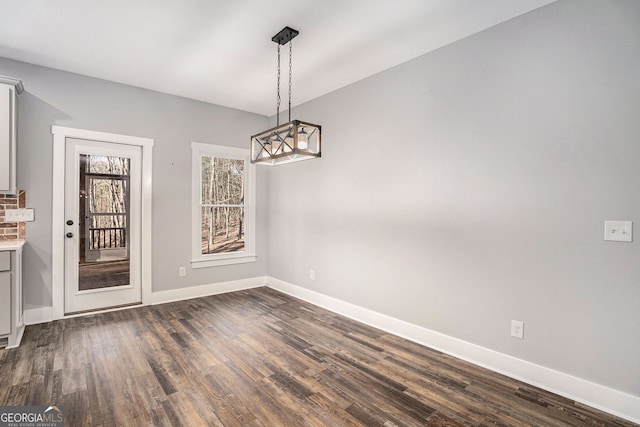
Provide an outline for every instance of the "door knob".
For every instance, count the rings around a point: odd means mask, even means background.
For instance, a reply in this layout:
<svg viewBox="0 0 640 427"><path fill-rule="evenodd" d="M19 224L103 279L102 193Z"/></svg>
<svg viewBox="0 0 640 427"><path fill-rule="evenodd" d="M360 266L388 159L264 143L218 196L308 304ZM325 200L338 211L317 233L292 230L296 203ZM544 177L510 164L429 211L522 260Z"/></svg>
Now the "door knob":
<svg viewBox="0 0 640 427"><path fill-rule="evenodd" d="M70 226L73 225L74 221L73 223L73 220L68 220L67 219L66 224Z"/></svg>
<svg viewBox="0 0 640 427"><path fill-rule="evenodd" d="M73 237L73 233L72 232L68 232L67 234L66 232L66 236L67 238L71 238Z"/></svg>

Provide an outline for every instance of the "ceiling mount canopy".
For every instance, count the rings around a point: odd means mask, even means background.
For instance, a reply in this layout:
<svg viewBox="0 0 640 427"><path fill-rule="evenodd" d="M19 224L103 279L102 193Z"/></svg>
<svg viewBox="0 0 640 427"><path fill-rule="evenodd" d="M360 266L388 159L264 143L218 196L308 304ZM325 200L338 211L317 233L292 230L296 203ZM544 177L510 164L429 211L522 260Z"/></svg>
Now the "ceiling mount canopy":
<svg viewBox="0 0 640 427"><path fill-rule="evenodd" d="M272 41L278 43L279 45L283 45L289 42L299 34L298 31L287 26L287 27L283 28L279 33L272 37Z"/></svg>
<svg viewBox="0 0 640 427"><path fill-rule="evenodd" d="M256 164L277 165L321 157L321 126L299 120L291 120L292 54L292 39L299 35L298 31L289 27L285 27L271 39L277 44L277 111L276 115L277 121L276 127L261 132L251 137L251 162ZM289 90L288 109L288 122L281 125L279 120L280 110L280 46L289 43L289 77L288 86Z"/></svg>

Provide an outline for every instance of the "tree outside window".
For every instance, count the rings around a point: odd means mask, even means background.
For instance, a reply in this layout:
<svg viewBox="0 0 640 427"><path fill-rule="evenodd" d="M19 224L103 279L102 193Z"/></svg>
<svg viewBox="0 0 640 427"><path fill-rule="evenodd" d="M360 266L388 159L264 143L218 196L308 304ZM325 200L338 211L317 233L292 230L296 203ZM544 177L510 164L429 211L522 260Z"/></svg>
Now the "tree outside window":
<svg viewBox="0 0 640 427"><path fill-rule="evenodd" d="M244 251L245 246L243 226L245 222L244 187L244 161L240 160L208 156L201 156L201 200L202 254L209 254Z"/></svg>

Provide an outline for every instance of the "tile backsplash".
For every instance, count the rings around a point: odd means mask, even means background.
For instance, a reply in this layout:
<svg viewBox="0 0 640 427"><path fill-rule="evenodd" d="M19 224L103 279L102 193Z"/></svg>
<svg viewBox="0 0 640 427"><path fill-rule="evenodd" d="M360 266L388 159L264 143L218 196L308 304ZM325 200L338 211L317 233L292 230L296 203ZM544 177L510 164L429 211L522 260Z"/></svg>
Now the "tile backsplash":
<svg viewBox="0 0 640 427"><path fill-rule="evenodd" d="M26 208L26 200L25 191L19 190L17 195L6 195L0 194L0 240L8 240L25 239L25 222L5 222L5 209L11 209Z"/></svg>

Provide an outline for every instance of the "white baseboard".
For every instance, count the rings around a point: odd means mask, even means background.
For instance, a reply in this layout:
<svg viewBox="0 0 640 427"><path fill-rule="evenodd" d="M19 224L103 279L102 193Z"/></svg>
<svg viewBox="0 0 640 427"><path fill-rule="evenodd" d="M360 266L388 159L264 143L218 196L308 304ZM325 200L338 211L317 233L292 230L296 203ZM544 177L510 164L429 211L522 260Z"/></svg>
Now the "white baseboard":
<svg viewBox="0 0 640 427"><path fill-rule="evenodd" d="M28 309L25 309L23 315L25 325L31 325L51 322L53 319L53 309L50 305L45 307L40 307Z"/></svg>
<svg viewBox="0 0 640 427"><path fill-rule="evenodd" d="M159 304L188 299L236 291L264 286L266 283L266 277L258 277L191 287L165 291L155 292L151 294L151 305ZM31 325L50 322L54 320L52 306L27 309L24 312L24 321L25 325ZM138 307L140 306L132 306L93 312L83 313L73 317L95 314L102 312Z"/></svg>
<svg viewBox="0 0 640 427"><path fill-rule="evenodd" d="M257 277L232 281L183 288L157 292L153 292L151 296L151 303L152 305L165 303L224 293L265 286L267 279L265 276Z"/></svg>
<svg viewBox="0 0 640 427"><path fill-rule="evenodd" d="M632 395L526 361L483 347L404 321L271 277L267 277L267 286L279 291L342 315L442 352L543 389L636 423L640 423L640 397Z"/></svg>

